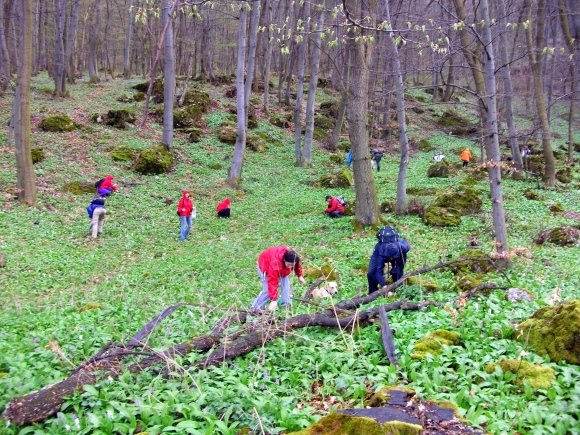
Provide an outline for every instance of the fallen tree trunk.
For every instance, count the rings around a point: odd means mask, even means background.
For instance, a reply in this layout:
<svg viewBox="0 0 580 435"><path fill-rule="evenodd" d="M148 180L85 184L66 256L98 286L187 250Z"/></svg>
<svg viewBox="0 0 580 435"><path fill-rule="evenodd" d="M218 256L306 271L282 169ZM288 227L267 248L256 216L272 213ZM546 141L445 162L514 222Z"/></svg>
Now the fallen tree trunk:
<svg viewBox="0 0 580 435"><path fill-rule="evenodd" d="M381 306L379 309L379 318L381 322L381 335L383 344L388 358L391 364L397 367L399 366L396 355L395 350L392 331L389 324L388 318L385 307Z"/></svg>

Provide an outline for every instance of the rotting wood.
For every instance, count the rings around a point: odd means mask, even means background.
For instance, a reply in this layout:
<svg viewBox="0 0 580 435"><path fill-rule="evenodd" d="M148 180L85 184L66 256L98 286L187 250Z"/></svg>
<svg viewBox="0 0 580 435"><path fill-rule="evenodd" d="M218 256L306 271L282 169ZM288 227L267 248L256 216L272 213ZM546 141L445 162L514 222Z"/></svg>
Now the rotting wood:
<svg viewBox="0 0 580 435"><path fill-rule="evenodd" d="M379 308L379 317L381 324L381 335L383 344L388 358L391 364L397 367L399 366L396 355L395 350L392 331L390 327L387 314L384 306L382 304Z"/></svg>

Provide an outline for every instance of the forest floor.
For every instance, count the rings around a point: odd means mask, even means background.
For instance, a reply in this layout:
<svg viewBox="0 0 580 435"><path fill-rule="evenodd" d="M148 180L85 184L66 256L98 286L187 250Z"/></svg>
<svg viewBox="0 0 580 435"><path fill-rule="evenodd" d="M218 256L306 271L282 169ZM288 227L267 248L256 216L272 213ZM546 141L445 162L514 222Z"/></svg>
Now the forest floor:
<svg viewBox="0 0 580 435"><path fill-rule="evenodd" d="M307 271L330 265L338 273L339 301L367 292L366 267L376 239L373 230L354 231L352 218L330 219L324 215L325 195L343 194L353 202L355 188L331 189L312 187L318 177L341 168L326 151L315 149L312 168L296 168L292 132L272 126L262 116L256 128L281 142L262 153L246 152L240 190L224 185L234 146L222 143L214 135L234 101L223 98L223 88L206 87L215 103L205 117L205 135L193 145L179 132L175 140L176 165L169 175L145 176L133 172L130 163L114 162L109 153L120 146L140 150L159 143L162 126L150 121L146 128L115 129L90 122L90 115L111 109L131 107L141 114L144 103L122 103L115 100L141 80L116 80L90 86L84 80L70 87L70 97L57 102L49 95L53 85L45 75L33 79L33 146L43 148L47 158L35 166L39 189L39 207L27 208L15 201L15 158L4 129L0 133L0 248L7 262L0 272L0 411L11 399L59 381L108 342L127 339L165 307L182 301L193 304L177 311L148 338L148 345L157 350L208 332L226 310L248 308L260 289L255 263L260 252L271 245L290 244L302 257ZM532 302L510 303L501 290L473 298L463 306L432 307L417 311L396 311L388 314L401 367L390 366L381 343L379 325L342 331L314 328L299 330L231 362L203 369L194 366L204 355L191 354L174 362L180 369L168 378L152 371L105 379L68 399L56 416L24 429L1 425L0 433L208 433L233 434L245 426L255 433L276 433L302 429L333 410L363 406L365 398L382 387L396 384L413 388L421 398L454 401L468 423L494 433L572 433L578 429L580 408L580 369L572 364L548 362L514 337L514 326L559 295L564 301L580 297L580 269L577 246L536 245L533 240L543 230L562 225L578 225L580 198L577 172L571 183L551 190L538 189L536 179L502 181L510 248L520 248L508 271L483 277L501 287L522 287L536 297ZM494 251L488 181L484 180L472 184L483 195L483 212L464 217L458 227L440 228L426 226L417 215L383 215L411 244L406 272L461 255L475 242L487 253ZM415 144L425 138L455 164L458 150L467 145L478 151L478 144L436 128L433 119L449 107L430 103L431 96L421 93L426 113L409 112L410 135ZM92 194L75 195L63 191L64 184L71 181L95 181L110 173L114 175L120 190L108 199L104 236L89 240L86 210ZM513 384L511 374L485 372L485 365L503 358L521 358L553 368L557 378L548 389L534 390ZM456 278L450 270L441 270L421 276L416 284L404 286L387 299L453 301L458 295ZM415 199L425 205L433 200L433 189L453 192L468 176L464 170L449 178L427 178L433 153L414 150L409 166L408 188L429 189ZM423 360L412 360L413 344L437 328L459 332L463 345L446 347L441 355ZM378 172L373 172L380 202L395 199L399 156L391 144ZM182 189L190 189L199 214L188 241L179 243L179 223L174 211ZM41 119L52 113L66 113L83 127L67 133L46 133L37 128ZM232 219L216 219L213 207L226 196L232 198ZM0 96L0 125L6 125L10 117L11 96ZM310 304L294 303L291 309L277 312L280 317L316 311ZM556 136L565 137L566 126L562 117L555 116L553 126ZM526 189L537 190L542 200L529 200L523 194ZM552 213L549 205L559 202L567 213ZM336 98L332 93L320 91L322 100ZM425 289L427 280L439 288L433 292ZM296 294L306 289L294 282ZM562 147L564 139L556 139L555 148ZM522 115L522 126L531 122Z"/></svg>

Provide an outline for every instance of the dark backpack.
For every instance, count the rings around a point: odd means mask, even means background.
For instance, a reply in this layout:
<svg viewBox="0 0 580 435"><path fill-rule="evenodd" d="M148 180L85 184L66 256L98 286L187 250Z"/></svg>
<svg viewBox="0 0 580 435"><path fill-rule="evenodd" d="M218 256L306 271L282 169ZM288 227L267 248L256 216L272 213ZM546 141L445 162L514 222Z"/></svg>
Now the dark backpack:
<svg viewBox="0 0 580 435"><path fill-rule="evenodd" d="M341 196L337 196L336 198L342 206L346 206L348 201L346 199L343 195L339 195Z"/></svg>
<svg viewBox="0 0 580 435"><path fill-rule="evenodd" d="M380 243L391 243L396 242L399 240L399 236L396 230L389 226L384 226L377 232L376 236Z"/></svg>
<svg viewBox="0 0 580 435"><path fill-rule="evenodd" d="M95 182L95 187L98 189L104 181L105 179L103 178Z"/></svg>

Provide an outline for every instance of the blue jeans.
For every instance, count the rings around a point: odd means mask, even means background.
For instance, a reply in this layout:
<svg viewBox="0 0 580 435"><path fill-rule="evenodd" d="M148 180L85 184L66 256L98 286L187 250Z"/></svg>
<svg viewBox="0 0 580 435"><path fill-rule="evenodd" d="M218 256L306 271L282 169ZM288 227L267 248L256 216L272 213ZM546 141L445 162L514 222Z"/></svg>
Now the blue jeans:
<svg viewBox="0 0 580 435"><path fill-rule="evenodd" d="M268 291L268 287L267 276L258 267L257 271L262 285L262 289L260 293L253 303L251 308L259 309L263 308L266 303L270 300ZM283 306L289 305L292 301L291 296L291 289L289 276L284 277L279 277L279 285L282 291L281 297L280 299Z"/></svg>
<svg viewBox="0 0 580 435"><path fill-rule="evenodd" d="M190 216L180 216L181 225L181 229L180 240L182 241L186 239L191 229L192 225L192 221Z"/></svg>

